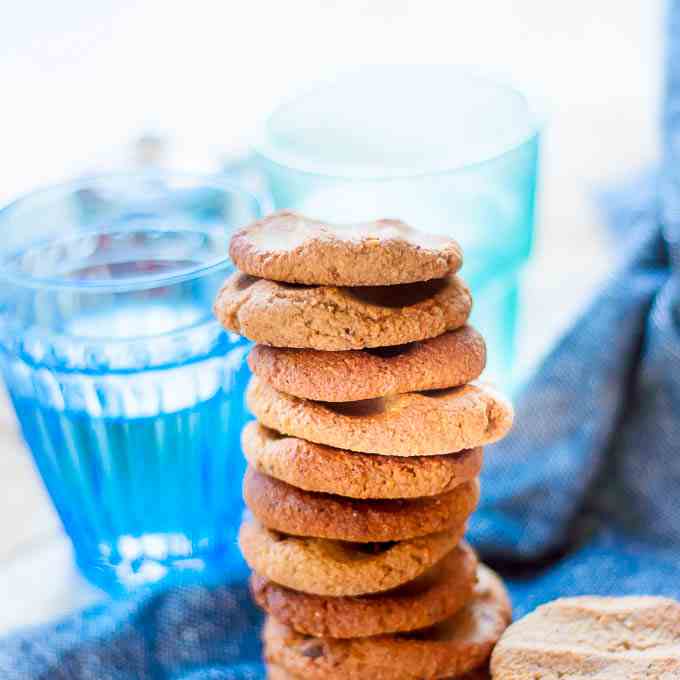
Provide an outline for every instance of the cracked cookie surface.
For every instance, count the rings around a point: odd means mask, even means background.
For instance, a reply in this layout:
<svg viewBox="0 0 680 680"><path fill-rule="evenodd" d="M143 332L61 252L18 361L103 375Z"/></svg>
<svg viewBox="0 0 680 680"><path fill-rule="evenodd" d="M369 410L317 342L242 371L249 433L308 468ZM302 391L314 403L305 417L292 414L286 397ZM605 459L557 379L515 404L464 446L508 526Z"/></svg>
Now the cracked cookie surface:
<svg viewBox="0 0 680 680"><path fill-rule="evenodd" d="M494 651L491 665L492 677L501 680L557 680L562 677L577 680L667 680L680 677L680 602L660 597L603 597L585 596L559 599L541 606L508 628Z"/></svg>
<svg viewBox="0 0 680 680"><path fill-rule="evenodd" d="M421 393L409 393L376 399L342 403L327 403L301 399L279 392L253 375L246 396L248 407L260 423L279 432L329 446L367 453L406 456L447 454L492 443L502 438L512 426L513 412L510 403L494 390L486 386L473 384L447 390Z"/></svg>
<svg viewBox="0 0 680 680"><path fill-rule="evenodd" d="M354 596L390 590L419 577L455 548L464 535L464 527L457 531L449 531L394 543L360 544L314 538L289 536L267 529L252 517L244 519L239 536L239 544L244 558L253 571L274 582L292 589L307 593L328 596Z"/></svg>
<svg viewBox="0 0 680 680"><path fill-rule="evenodd" d="M479 499L479 480L471 480L444 494L413 499L356 499L302 490L248 468L243 485L243 493L246 504L258 521L268 528L285 534L364 543L399 541L462 527L475 509Z"/></svg>
<svg viewBox="0 0 680 680"><path fill-rule="evenodd" d="M223 326L256 342L277 347L300 348L334 351L370 348L404 344L431 338L465 325L472 305L470 292L462 280L455 276L418 283L390 286L368 287L302 286L256 278L238 272L226 280L217 296L214 306L215 315Z"/></svg>
<svg viewBox="0 0 680 680"><path fill-rule="evenodd" d="M408 392L448 388L466 384L478 378L485 366L486 350L483 337L469 325L430 339L405 345L380 348L334 352L271 347L257 344L248 355L250 369L263 380L278 390L298 397L322 401L339 402L360 400Z"/></svg>
<svg viewBox="0 0 680 680"><path fill-rule="evenodd" d="M462 264L462 252L457 243L450 238L417 231L400 220L386 219L363 223L339 225L308 218L292 211L279 211L235 232L230 241L230 255L237 268L250 275L268 279L293 283L349 286L401 284L440 278L459 269Z"/></svg>
<svg viewBox="0 0 680 680"><path fill-rule="evenodd" d="M464 450L459 453L435 456L392 456L360 453L331 447L284 435L252 421L243 429L241 440L243 453L251 466L257 470L301 489L362 499L371 498L403 499L437 495L448 491L478 476L482 468L483 451L481 447Z"/></svg>

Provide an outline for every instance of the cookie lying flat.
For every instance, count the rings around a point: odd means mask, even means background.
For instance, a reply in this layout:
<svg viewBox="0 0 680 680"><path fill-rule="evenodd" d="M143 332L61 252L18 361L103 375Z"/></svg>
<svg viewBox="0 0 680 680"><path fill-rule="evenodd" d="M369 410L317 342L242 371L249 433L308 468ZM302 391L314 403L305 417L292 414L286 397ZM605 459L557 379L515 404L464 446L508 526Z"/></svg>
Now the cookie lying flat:
<svg viewBox="0 0 680 680"><path fill-rule="evenodd" d="M302 680L301 676L296 676L283 669L283 668L274 664L269 664L266 666L267 674L267 680ZM490 680L490 675L488 669L484 668L481 668L466 674L456 676L455 680ZM448 680L453 680L453 678L449 678Z"/></svg>
<svg viewBox="0 0 680 680"><path fill-rule="evenodd" d="M392 347L336 352L280 348L258 345L249 353L248 362L251 370L263 380L278 390L297 397L330 402L343 402L367 399L400 393L447 388L466 384L479 377L485 366L486 352L484 340L479 333L468 325L424 341Z"/></svg>
<svg viewBox="0 0 680 680"><path fill-rule="evenodd" d="M466 324L471 308L471 297L467 286L456 276L419 283L396 286L347 288L285 284L236 273L227 280L217 296L214 307L215 314L224 327L259 343L280 347L307 348L328 351L359 349L403 344L437 336Z"/></svg>
<svg viewBox="0 0 680 680"><path fill-rule="evenodd" d="M238 269L253 276L292 283L349 286L401 284L440 278L459 269L462 264L462 253L457 243L449 238L420 232L397 220L387 219L358 224L338 225L314 220L290 211L280 211L235 232L230 243L230 256Z"/></svg>
<svg viewBox="0 0 680 680"><path fill-rule="evenodd" d="M512 426L513 412L510 403L492 389L482 385L473 385L425 393L411 393L370 400L342 403L327 403L301 399L279 392L262 381L257 376L253 376L247 389L247 403L250 410L263 425L283 433L325 445L368 453L408 456L445 454L485 445L501 439Z"/></svg>
<svg viewBox="0 0 680 680"><path fill-rule="evenodd" d="M279 621L288 625L300 633L319 637L350 638L409 631L430 626L450 617L471 599L476 582L477 558L467 544L462 542L424 575L390 592L360 597L324 597L302 593L280 586L256 574L251 577L251 592L256 603Z"/></svg>
<svg viewBox="0 0 680 680"><path fill-rule="evenodd" d="M356 544L324 539L293 537L269 530L250 517L243 522L238 539L241 551L248 565L258 574L281 585L307 593L328 596L353 596L386 591L415 579L432 567L457 545L463 536L464 529L436 534L395 543L375 544Z"/></svg>
<svg viewBox="0 0 680 680"><path fill-rule="evenodd" d="M245 503L258 521L267 528L286 534L362 543L398 541L462 527L477 506L479 498L479 484L477 480L467 482L442 495L404 500L398 499L362 500L302 490L248 468L245 475L243 489Z"/></svg>
<svg viewBox="0 0 680 680"><path fill-rule="evenodd" d="M358 453L317 444L302 439L286 436L252 421L243 430L241 440L243 452L249 463L254 469L301 489L363 499L417 498L442 494L479 476L483 459L483 448L468 449L458 453L438 456L390 456Z"/></svg>
<svg viewBox="0 0 680 680"><path fill-rule="evenodd" d="M454 677L484 666L494 646L511 619L511 607L504 586L495 574L481 565L473 599L453 617L430 628L413 633L387 635L351 639L311 638L295 632L292 628L269 617L265 625L263 636L267 661L283 668L294 675L310 680L426 680Z"/></svg>
<svg viewBox="0 0 680 680"><path fill-rule="evenodd" d="M523 680L568 678L576 680L616 680L623 679L667 680L680 677L680 602L660 597L576 597L560 599L542 606L513 625L506 631L493 654L491 668L493 677L501 680Z"/></svg>

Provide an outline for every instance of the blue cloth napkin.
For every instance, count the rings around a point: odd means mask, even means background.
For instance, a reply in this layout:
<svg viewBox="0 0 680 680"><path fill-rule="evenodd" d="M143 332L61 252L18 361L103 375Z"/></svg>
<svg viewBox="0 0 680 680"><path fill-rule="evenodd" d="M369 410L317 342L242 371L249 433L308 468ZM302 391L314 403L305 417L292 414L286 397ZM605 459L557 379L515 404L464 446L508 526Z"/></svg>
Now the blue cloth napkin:
<svg viewBox="0 0 680 680"><path fill-rule="evenodd" d="M627 233L620 229L622 265L586 313L563 338L518 400L517 424L510 437L487 451L481 508L474 516L469 536L484 558L507 578L518 616L543 602L563 595L648 593L680 596L680 274L680 0L670 3L669 61L664 126L665 158L653 192L649 191L649 176L632 201L629 187L625 196L607 195L607 208L618 224L629 221ZM178 587L159 593L146 593L95 607L56 623L0 640L0 680L258 680L264 677L258 635L261 616L249 600L245 583L227 585Z"/></svg>

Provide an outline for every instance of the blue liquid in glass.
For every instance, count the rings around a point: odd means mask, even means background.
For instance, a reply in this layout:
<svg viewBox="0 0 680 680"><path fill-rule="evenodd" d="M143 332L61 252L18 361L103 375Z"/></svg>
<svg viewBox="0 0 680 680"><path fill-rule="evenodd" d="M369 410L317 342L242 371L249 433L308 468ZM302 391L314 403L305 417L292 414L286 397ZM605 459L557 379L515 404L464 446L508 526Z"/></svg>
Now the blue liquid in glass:
<svg viewBox="0 0 680 680"><path fill-rule="evenodd" d="M212 317L211 306L216 289L228 273L222 270L209 277L139 291L93 295L58 291L48 294L34 291L15 301L25 312L29 322L13 337L6 326L0 352L3 374L27 444L73 545L80 569L92 581L112 592L143 584L203 575L225 578L243 569L236 547L236 533L242 510L240 487L244 464L238 439L246 414L242 396L248 378L246 341L223 331ZM185 260L137 260L92 264L59 273L65 279L111 278L115 279L187 269Z"/></svg>

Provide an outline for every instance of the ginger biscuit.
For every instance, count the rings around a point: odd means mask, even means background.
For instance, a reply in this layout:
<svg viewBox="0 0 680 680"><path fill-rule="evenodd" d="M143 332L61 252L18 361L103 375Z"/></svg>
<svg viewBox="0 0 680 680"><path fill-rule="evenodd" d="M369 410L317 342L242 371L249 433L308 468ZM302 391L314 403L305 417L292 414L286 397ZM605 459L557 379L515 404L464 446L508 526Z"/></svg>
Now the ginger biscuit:
<svg viewBox="0 0 680 680"><path fill-rule="evenodd" d="M404 540L461 527L476 508L479 498L479 480L469 481L444 494L413 499L356 499L302 490L249 468L244 477L243 493L246 504L256 519L267 528L286 534L362 543L371 543Z"/></svg>
<svg viewBox="0 0 680 680"><path fill-rule="evenodd" d="M405 456L436 455L451 453L492 443L502 438L512 426L513 412L510 403L494 390L486 386L473 384L451 389L420 393L410 393L362 401L342 403L327 403L301 399L279 392L253 375L247 390L247 403L250 410L263 425L283 433L325 445L368 453Z"/></svg>
<svg viewBox="0 0 680 680"><path fill-rule="evenodd" d="M363 287L304 286L259 279L237 272L227 280L218 294L214 306L215 315L224 327L256 342L277 347L306 348L327 351L350 350L403 344L423 340L463 326L468 318L472 304L470 292L462 280L455 276L423 282L393 286Z"/></svg>
<svg viewBox="0 0 680 680"><path fill-rule="evenodd" d="M662 597L605 597L586 596L560 599L541 606L508 628L494 651L491 664L492 677L501 680L533 680L537 678L574 678L580 680L667 680L680 677L680 602Z"/></svg>
<svg viewBox="0 0 680 680"><path fill-rule="evenodd" d="M250 465L258 471L302 489L356 498L416 498L441 494L479 476L483 459L483 448L468 449L454 454L434 456L391 456L359 453L330 447L283 435L252 420L243 430L241 440L243 452Z"/></svg>
<svg viewBox="0 0 680 680"><path fill-rule="evenodd" d="M417 282L445 276L458 270L462 264L462 253L458 244L450 238L421 232L396 219L385 219L358 224L339 225L312 219L291 211L279 211L235 232L230 241L230 255L237 268L252 276L291 283L344 286L387 285Z"/></svg>
<svg viewBox="0 0 680 680"><path fill-rule="evenodd" d="M354 596L390 590L419 577L455 548L464 534L464 528L397 542L362 544L314 538L289 536L267 529L253 518L246 518L241 526L239 544L244 558L253 571L274 582L292 589L307 593L328 596Z"/></svg>
<svg viewBox="0 0 680 680"><path fill-rule="evenodd" d="M278 585L256 574L250 579L251 591L257 604L280 622L287 624L300 633L318 637L351 638L409 631L427 627L448 618L468 603L473 594L476 580L477 558L469 546L462 542L427 572L415 580L388 592L356 597L323 597L299 592Z"/></svg>
<svg viewBox="0 0 680 680"><path fill-rule="evenodd" d="M301 676L296 676L290 673L281 667L274 664L269 664L266 666L267 674L267 680L302 680ZM490 676L488 668L485 667L460 675L455 676L455 680L490 680ZM449 680L454 680L454 678L450 678Z"/></svg>
<svg viewBox="0 0 680 680"><path fill-rule="evenodd" d="M468 604L447 620L420 631L351 639L317 638L306 636L271 617L267 619L263 634L266 661L306 680L425 680L455 677L485 666L494 646L511 620L511 606L505 589L500 579L489 569L481 565L478 569L478 580L473 597Z"/></svg>
<svg viewBox="0 0 680 680"><path fill-rule="evenodd" d="M271 347L257 344L249 354L248 361L251 370L264 381L279 391L302 398L330 402L343 402L361 400L408 392L440 389L464 385L478 378L485 366L486 356L485 344L480 334L468 325L424 341L390 347L334 352Z"/></svg>

